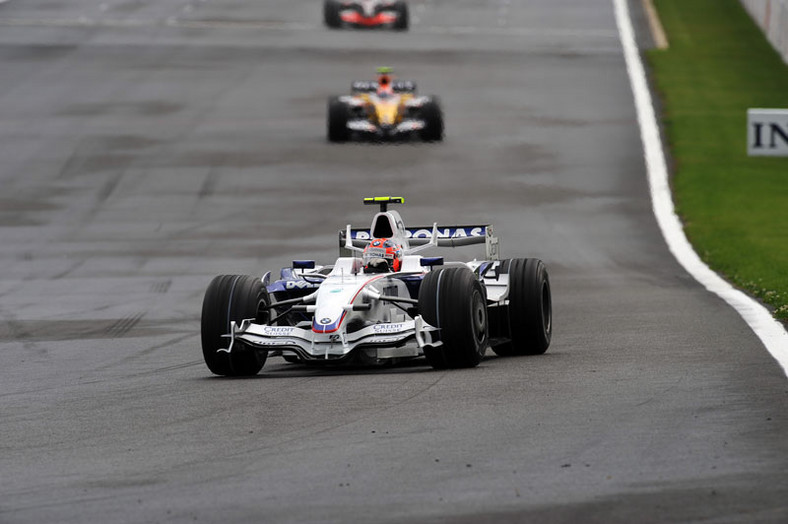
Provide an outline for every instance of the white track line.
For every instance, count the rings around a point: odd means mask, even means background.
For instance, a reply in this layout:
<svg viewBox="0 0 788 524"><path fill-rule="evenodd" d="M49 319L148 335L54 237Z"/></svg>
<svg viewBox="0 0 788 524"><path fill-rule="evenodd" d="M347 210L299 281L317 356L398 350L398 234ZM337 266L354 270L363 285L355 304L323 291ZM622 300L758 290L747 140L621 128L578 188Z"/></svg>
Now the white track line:
<svg viewBox="0 0 788 524"><path fill-rule="evenodd" d="M634 96L648 174L653 209L660 228L671 252L678 261L698 282L723 299L737 311L760 339L766 348L788 374L788 334L782 324L773 318L769 311L759 303L733 287L702 262L689 243L684 233L681 222L675 212L668 180L668 173L661 139L643 65L637 47L626 0L613 0L617 25L619 31L628 73Z"/></svg>

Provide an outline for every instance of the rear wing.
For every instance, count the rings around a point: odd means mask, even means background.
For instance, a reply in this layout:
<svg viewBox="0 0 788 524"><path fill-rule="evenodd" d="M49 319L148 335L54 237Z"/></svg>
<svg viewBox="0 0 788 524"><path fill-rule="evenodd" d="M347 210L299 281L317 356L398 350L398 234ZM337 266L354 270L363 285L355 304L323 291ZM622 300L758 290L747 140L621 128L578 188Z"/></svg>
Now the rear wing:
<svg viewBox="0 0 788 524"><path fill-rule="evenodd" d="M465 225L463 226L437 226L437 242L439 247L459 247L478 244L485 244L486 258L490 260L499 260L499 245L498 238L493 235L493 225ZM428 227L412 227L406 228L406 236L411 247L428 244L432 238L433 226ZM371 239L369 229L359 228L351 228L350 233L352 245L359 248L365 248ZM346 242L346 230L340 230L339 235L340 256L354 256L345 246Z"/></svg>
<svg viewBox="0 0 788 524"><path fill-rule="evenodd" d="M368 93L375 92L378 88L378 81L354 81L351 85L351 93ZM417 86L415 82L406 80L406 81L399 80L391 82L392 90L396 93L415 93L417 89Z"/></svg>

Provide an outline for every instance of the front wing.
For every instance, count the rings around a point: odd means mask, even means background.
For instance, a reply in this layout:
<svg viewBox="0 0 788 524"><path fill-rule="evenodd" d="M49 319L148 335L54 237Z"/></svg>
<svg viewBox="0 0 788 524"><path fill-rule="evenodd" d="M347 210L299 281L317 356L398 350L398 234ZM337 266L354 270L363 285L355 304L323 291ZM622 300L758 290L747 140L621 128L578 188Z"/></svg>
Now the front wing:
<svg viewBox="0 0 788 524"><path fill-rule="evenodd" d="M352 27L357 27L361 28L366 27L381 27L392 26L397 22L398 16L396 12L382 11L370 16L366 16L354 10L348 10L340 13L340 18L343 23Z"/></svg>
<svg viewBox="0 0 788 524"><path fill-rule="evenodd" d="M306 361L320 361L343 360L357 350L363 350L368 356L379 359L414 357L420 356L424 347L436 347L441 345L438 335L438 329L424 322L421 316L417 316L412 320L407 320L402 322L373 324L352 333L346 333L340 330L326 333L321 333L295 326L273 326L253 323L252 319L243 320L240 324L231 321L230 333L224 336L230 339L228 348L219 351L232 352L235 344L240 342L257 350L271 351L291 351Z"/></svg>
<svg viewBox="0 0 788 524"><path fill-rule="evenodd" d="M400 137L404 135L409 135L422 130L425 128L425 121L416 119L405 119L396 125L389 128L383 128L376 125L366 119L350 119L347 124L347 128L351 131L381 138L391 138Z"/></svg>

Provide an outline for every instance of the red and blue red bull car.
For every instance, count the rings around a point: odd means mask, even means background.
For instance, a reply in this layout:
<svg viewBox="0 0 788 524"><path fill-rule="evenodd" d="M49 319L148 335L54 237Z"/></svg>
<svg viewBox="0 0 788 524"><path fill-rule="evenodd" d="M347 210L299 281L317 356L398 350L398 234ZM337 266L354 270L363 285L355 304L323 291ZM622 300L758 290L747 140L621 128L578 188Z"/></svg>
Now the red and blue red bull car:
<svg viewBox="0 0 788 524"><path fill-rule="evenodd" d="M409 23L408 7L404 0L324 0L324 18L326 26L333 28L380 28L398 30L407 30Z"/></svg>
<svg viewBox="0 0 788 524"><path fill-rule="evenodd" d="M398 213L387 206L405 202L401 197L372 197L364 203L381 206L368 229L348 226L340 234L340 257L331 265L318 265L312 260L297 260L279 272L279 278L272 281L270 272L261 277L225 274L212 279L203 302L201 325L203 359L212 373L227 376L246 376L258 374L269 356L283 356L287 361L318 365L390 363L423 357L435 369L477 367L489 347L500 356L544 354L550 344L552 333L551 290L544 262L535 258L498 259L498 242L489 225L406 227ZM438 256L423 256L419 253L430 248L467 246L475 244L485 245L485 259L466 262L449 262Z"/></svg>

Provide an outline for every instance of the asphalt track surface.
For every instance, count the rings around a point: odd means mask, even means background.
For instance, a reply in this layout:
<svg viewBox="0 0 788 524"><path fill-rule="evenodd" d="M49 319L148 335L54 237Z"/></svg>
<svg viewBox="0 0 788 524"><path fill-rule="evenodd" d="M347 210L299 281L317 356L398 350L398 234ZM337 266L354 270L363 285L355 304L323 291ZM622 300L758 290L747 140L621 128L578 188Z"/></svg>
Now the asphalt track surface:
<svg viewBox="0 0 788 524"><path fill-rule="evenodd" d="M413 30L403 34L328 31L321 26L319 1L67 1L9 0L0 11L0 522L693 522L786 522L788 513L788 379L735 311L695 283L668 254L651 212L636 117L610 0L412 1ZM366 225L371 217L362 196L403 194L408 204L400 210L408 224L491 222L496 226L504 256L542 257L551 273L554 301L554 342L545 356L504 359L490 354L476 369L436 372L421 361L398 368L315 370L271 358L255 380L213 378L201 360L198 315L205 287L216 273L262 274L304 257L330 263L337 254L336 232L347 223ZM345 92L351 80L370 78L376 65L389 65L443 100L448 135L442 145L330 145L325 140L325 98ZM472 250L454 252L459 259L477 255Z"/></svg>

